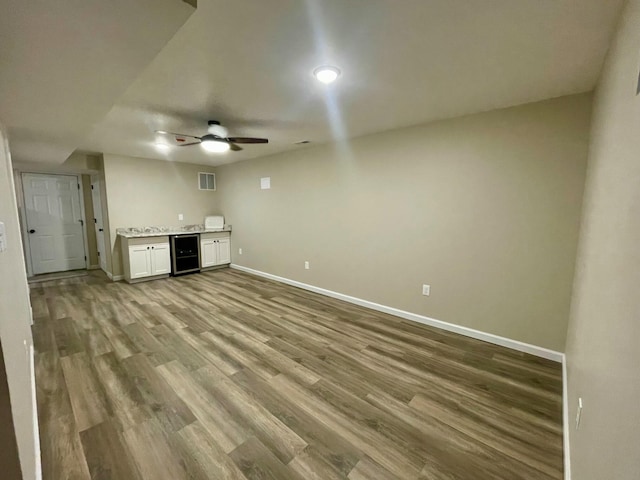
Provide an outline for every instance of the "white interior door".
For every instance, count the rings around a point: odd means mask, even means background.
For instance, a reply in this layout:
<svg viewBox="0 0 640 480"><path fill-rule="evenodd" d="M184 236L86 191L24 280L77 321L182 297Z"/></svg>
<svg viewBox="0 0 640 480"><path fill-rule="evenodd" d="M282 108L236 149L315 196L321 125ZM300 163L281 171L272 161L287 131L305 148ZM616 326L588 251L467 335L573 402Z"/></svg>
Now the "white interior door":
<svg viewBox="0 0 640 480"><path fill-rule="evenodd" d="M38 274L86 268L85 253L79 190L77 177L65 175L22 174L25 202L25 211L33 273Z"/></svg>
<svg viewBox="0 0 640 480"><path fill-rule="evenodd" d="M94 226L95 230L98 254L99 258L99 264L101 269L106 272L106 263L105 242L104 227L100 191L100 180L94 177L91 177L92 199L95 222Z"/></svg>

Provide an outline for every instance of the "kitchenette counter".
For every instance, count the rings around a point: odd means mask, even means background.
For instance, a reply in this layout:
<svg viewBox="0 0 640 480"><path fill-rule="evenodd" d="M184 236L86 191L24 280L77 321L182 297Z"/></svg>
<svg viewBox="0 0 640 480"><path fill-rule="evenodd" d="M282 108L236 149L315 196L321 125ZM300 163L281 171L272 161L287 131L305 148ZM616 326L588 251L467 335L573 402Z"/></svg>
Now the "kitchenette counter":
<svg viewBox="0 0 640 480"><path fill-rule="evenodd" d="M116 234L125 238L139 238L188 234L192 234L196 233L200 234L226 232L231 232L231 225L226 225L221 229L205 229L204 225L189 225L181 227L143 227L121 228L116 229Z"/></svg>

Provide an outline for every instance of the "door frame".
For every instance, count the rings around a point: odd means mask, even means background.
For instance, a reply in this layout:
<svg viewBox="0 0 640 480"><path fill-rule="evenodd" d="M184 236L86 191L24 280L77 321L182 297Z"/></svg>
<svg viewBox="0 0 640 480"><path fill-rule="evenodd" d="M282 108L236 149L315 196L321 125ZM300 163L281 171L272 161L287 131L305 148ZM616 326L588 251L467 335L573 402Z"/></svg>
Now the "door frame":
<svg viewBox="0 0 640 480"><path fill-rule="evenodd" d="M84 253L85 259L85 269L90 270L90 265L87 230L87 224L84 200L84 188L82 182L82 175L74 173L38 171L18 171L20 179L20 191L22 208L19 208L20 219L23 241L27 271L28 277L34 277L31 253L31 248L27 226L26 203L24 188L24 176L29 174L36 175L59 176L68 176L75 177L79 187L78 191L80 203L80 211L83 222L82 228Z"/></svg>
<svg viewBox="0 0 640 480"><path fill-rule="evenodd" d="M99 187L96 193L100 206L100 215L102 219L102 226L103 230L102 234L104 251L100 254L97 236L99 232L96 232L96 249L98 253L98 263L97 268L107 273L106 248L107 248L106 241L107 239L104 231L105 223L105 219L103 213L103 201L101 191L102 182L104 181L97 173L89 175L91 191L91 199L94 212L94 227L95 229L96 213L95 215L96 207L93 194L94 190L94 183L96 183ZM102 261L104 261L105 267L102 269Z"/></svg>

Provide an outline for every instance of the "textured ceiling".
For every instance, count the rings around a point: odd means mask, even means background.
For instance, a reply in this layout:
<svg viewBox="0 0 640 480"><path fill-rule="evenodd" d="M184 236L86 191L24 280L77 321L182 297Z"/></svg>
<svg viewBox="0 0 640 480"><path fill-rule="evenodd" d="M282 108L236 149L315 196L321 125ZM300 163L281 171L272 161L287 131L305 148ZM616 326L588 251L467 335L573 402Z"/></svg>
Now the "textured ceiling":
<svg viewBox="0 0 640 480"><path fill-rule="evenodd" d="M112 153L197 163L219 164L304 147L293 144L302 140L320 143L456 116L591 90L595 85L623 0L348 0L277 0L261 1L201 0L195 13L130 86L104 118L77 145L83 151ZM206 154L197 146L160 151L154 146L156 129L204 135L207 119L217 119L230 128L230 135L268 137L271 144L246 146L244 151L216 155ZM336 64L343 73L338 82L326 88L311 76L314 68L322 64ZM119 75L118 66L101 65L101 75Z"/></svg>
<svg viewBox="0 0 640 480"><path fill-rule="evenodd" d="M120 97L194 11L193 7L179 0L68 0L62 1L40 0L1 0L0 5L0 123L8 127L10 146L14 160L34 162L61 163L70 155L97 122L102 120Z"/></svg>

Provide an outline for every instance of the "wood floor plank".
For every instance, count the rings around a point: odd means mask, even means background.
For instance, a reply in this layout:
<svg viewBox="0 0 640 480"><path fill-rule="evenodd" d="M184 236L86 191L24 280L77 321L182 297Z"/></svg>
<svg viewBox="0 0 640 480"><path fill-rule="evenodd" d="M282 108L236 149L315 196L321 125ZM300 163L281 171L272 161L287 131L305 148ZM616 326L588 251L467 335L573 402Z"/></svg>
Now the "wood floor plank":
<svg viewBox="0 0 640 480"><path fill-rule="evenodd" d="M268 449L255 437L250 437L249 439L229 454L238 467L243 473L248 480L306 480L294 471L279 461L273 453Z"/></svg>
<svg viewBox="0 0 640 480"><path fill-rule="evenodd" d="M476 441L465 434L452 428L438 418L421 414L414 409L390 395L382 393L368 395L367 401L376 407L396 417L419 432L420 443L428 448L428 452L425 457L425 466L420 475L447 475L462 479L473 478L491 480L545 480L550 479L547 475L517 461L501 452Z"/></svg>
<svg viewBox="0 0 640 480"><path fill-rule="evenodd" d="M558 364L548 361L230 269L136 284L114 283L94 270L85 276L33 284L31 292L35 315L33 331L44 480L78 479L265 480L271 479L348 480L561 480L563 476L562 413L562 374Z"/></svg>
<svg viewBox="0 0 640 480"><path fill-rule="evenodd" d="M83 431L108 419L111 413L108 406L105 393L98 381L92 368L90 360L86 353L76 353L76 354L61 358L60 360L76 423L79 431Z"/></svg>
<svg viewBox="0 0 640 480"><path fill-rule="evenodd" d="M277 418L257 400L240 388L232 381L209 367L206 367L195 372L194 377L229 413L234 419L244 425L285 464L289 462L308 446L306 442Z"/></svg>
<svg viewBox="0 0 640 480"><path fill-rule="evenodd" d="M122 432L109 420L79 433L91 477L94 480L122 479L133 480L143 480L125 443Z"/></svg>
<svg viewBox="0 0 640 480"><path fill-rule="evenodd" d="M422 464L417 464L401 452L399 447L386 438L375 431L354 421L345 414L285 376L281 374L272 379L271 383L279 388L304 409L312 412L321 418L323 423L328 424L343 438L356 445L359 449L373 458L394 473L405 478L416 478L423 466Z"/></svg>
<svg viewBox="0 0 640 480"><path fill-rule="evenodd" d="M110 410L121 429L126 430L150 418L150 414L145 408L143 397L132 379L127 374L125 369L112 352L92 358L97 378L105 393L105 398Z"/></svg>
<svg viewBox="0 0 640 480"><path fill-rule="evenodd" d="M37 403L39 422L45 426L50 421L63 417L73 416L73 413L68 389L65 381L60 358L56 351L46 351L35 356L36 386Z"/></svg>
<svg viewBox="0 0 640 480"><path fill-rule="evenodd" d="M301 477L307 480L343 480L345 477L334 465L326 461L321 452L317 451L313 446L309 446L289 462L287 466Z"/></svg>
<svg viewBox="0 0 640 480"><path fill-rule="evenodd" d="M377 463L367 456L365 456L348 475L348 480L402 480L401 478L395 475L388 470Z"/></svg>
<svg viewBox="0 0 640 480"><path fill-rule="evenodd" d="M318 458L329 467L322 469L338 472L339 476L346 477L362 456L362 452L357 446L345 439L329 426L322 422L320 418L294 402L291 402L288 396L248 370L244 370L232 376L233 381L260 402L276 417L307 442L312 450L308 447L305 452L311 451L314 457Z"/></svg>
<svg viewBox="0 0 640 480"><path fill-rule="evenodd" d="M175 356L168 353L166 348L149 330L139 323L134 323L121 328L128 337L139 352L144 354L151 360L154 365L158 365L163 364L175 359Z"/></svg>
<svg viewBox="0 0 640 480"><path fill-rule="evenodd" d="M156 368L160 374L183 400L200 423L209 433L223 450L228 453L247 440L252 435L249 431L235 420L218 400L212 396L192 378L188 369L174 361Z"/></svg>
<svg viewBox="0 0 640 480"><path fill-rule="evenodd" d="M113 352L113 347L105 335L103 334L101 329L97 327L91 327L82 331L81 335L84 345L84 349L90 357L94 357L108 353Z"/></svg>
<svg viewBox="0 0 640 480"><path fill-rule="evenodd" d="M84 344L72 318L68 317L58 318L52 321L55 341L59 354L63 357L77 353L84 352Z"/></svg>
<svg viewBox="0 0 640 480"><path fill-rule="evenodd" d="M171 447L166 435L158 423L152 419L139 424L123 432L126 447L143 479L164 480L186 480L188 476L183 462L178 454Z"/></svg>
<svg viewBox="0 0 640 480"><path fill-rule="evenodd" d="M180 452L186 463L190 479L197 480L223 479L228 480L246 480L246 478L231 458L219 446L202 426L196 421L173 434L172 443Z"/></svg>
<svg viewBox="0 0 640 480"><path fill-rule="evenodd" d="M136 354L124 360L123 365L140 393L146 404L166 431L179 430L188 425L195 422L196 418L182 398L175 392L154 367L148 357L142 354Z"/></svg>
<svg viewBox="0 0 640 480"><path fill-rule="evenodd" d="M40 434L42 470L44 479L51 480L56 479L87 480L91 478L74 418L70 415L55 418L45 424L45 429Z"/></svg>

